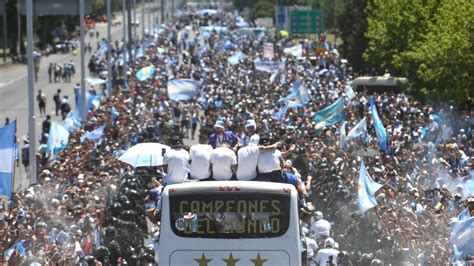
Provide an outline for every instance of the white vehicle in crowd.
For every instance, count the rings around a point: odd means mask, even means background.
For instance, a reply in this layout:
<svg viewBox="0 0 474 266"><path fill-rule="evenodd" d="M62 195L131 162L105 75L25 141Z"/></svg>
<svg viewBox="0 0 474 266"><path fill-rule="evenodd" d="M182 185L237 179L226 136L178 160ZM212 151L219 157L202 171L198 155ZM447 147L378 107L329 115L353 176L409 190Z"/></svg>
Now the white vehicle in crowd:
<svg viewBox="0 0 474 266"><path fill-rule="evenodd" d="M286 184L252 181L210 181L204 182L186 183L166 186L162 195L162 202L159 250L159 265L237 265L252 265L275 266L279 265L290 266L301 265L301 250L298 215L297 192L293 185Z"/></svg>

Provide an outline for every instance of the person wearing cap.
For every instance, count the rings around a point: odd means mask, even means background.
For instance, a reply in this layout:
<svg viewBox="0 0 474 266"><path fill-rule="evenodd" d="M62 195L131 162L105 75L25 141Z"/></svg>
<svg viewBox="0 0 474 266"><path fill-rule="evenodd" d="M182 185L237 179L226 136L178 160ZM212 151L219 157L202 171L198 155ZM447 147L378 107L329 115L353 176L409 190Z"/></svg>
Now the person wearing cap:
<svg viewBox="0 0 474 266"><path fill-rule="evenodd" d="M229 180L234 177L234 172L237 166L237 160L235 152L231 148L230 144L227 140L223 140L223 142L217 148L212 151L211 155L210 160L212 170L213 180Z"/></svg>
<svg viewBox="0 0 474 266"><path fill-rule="evenodd" d="M260 138L258 134L256 134L256 124L255 120L251 119L247 120L245 127L246 134L244 136L241 141L242 146L246 146L250 144L256 145L260 144L259 143Z"/></svg>
<svg viewBox="0 0 474 266"><path fill-rule="evenodd" d="M238 149L237 157L238 161L237 166L236 176L238 180L252 180L256 178L258 173L257 172L258 159L261 152L265 152L277 148L278 144L279 143L275 143L271 145L262 145L258 146L256 142L251 142L246 146L242 147Z"/></svg>
<svg viewBox="0 0 474 266"><path fill-rule="evenodd" d="M315 235L316 239L318 242L330 236L331 226L331 225L327 220L323 219L323 213L319 211L318 211L313 214L314 220L311 225L311 230L314 235Z"/></svg>
<svg viewBox="0 0 474 266"><path fill-rule="evenodd" d="M325 248L319 250L316 255L315 259L317 265L337 265L337 261L339 253L340 252L333 247L335 247L335 243L334 239L329 237L324 242L324 246Z"/></svg>
<svg viewBox="0 0 474 266"><path fill-rule="evenodd" d="M277 144L277 149L271 149L264 151L260 152L257 163L259 174L259 180L263 181L267 181L284 183L285 181L282 176L282 172L281 170L284 165L284 161L281 153L278 149L279 146L281 146L281 142ZM270 145L270 137L267 133L261 137L260 141L262 145Z"/></svg>
<svg viewBox="0 0 474 266"><path fill-rule="evenodd" d="M164 178L165 185L172 184L183 183L188 176L189 170L189 163L190 157L189 152L182 148L182 142L180 136L172 136L170 139L170 146L173 148L165 153L163 160L164 166L163 170L167 173Z"/></svg>
<svg viewBox="0 0 474 266"><path fill-rule="evenodd" d="M238 143L238 138L236 134L234 132L230 131L225 131L225 125L224 121L218 119L214 125L215 134L214 132L209 138L209 143L214 149L216 148L225 141L227 141L230 145L232 147L236 146Z"/></svg>
<svg viewBox="0 0 474 266"><path fill-rule="evenodd" d="M199 144L194 145L190 147L190 160L191 158L190 167L190 176L192 179L201 180L201 181L210 179L211 175L210 163L211 155L214 149L208 143L208 136L205 134L201 134L199 137Z"/></svg>

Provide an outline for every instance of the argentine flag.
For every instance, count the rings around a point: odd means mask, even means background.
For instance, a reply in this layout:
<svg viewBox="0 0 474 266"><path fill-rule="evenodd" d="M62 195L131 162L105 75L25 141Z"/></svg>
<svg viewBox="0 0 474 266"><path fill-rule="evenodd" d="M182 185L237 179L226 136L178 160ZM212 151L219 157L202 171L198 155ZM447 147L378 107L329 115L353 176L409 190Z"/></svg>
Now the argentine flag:
<svg viewBox="0 0 474 266"><path fill-rule="evenodd" d="M178 101L186 101L191 99L197 95L198 94L201 83L198 81L191 79L177 79L169 81L167 85L168 95L171 100Z"/></svg>
<svg viewBox="0 0 474 266"><path fill-rule="evenodd" d="M377 205L377 200L376 202L375 194L383 185L378 183L372 179L367 171L366 167L363 160L361 160L358 185L358 198L359 212L364 213Z"/></svg>
<svg viewBox="0 0 474 266"><path fill-rule="evenodd" d="M13 178L15 147L15 141L14 141L16 129L16 120L7 125L0 127L0 195L6 196L10 198L12 196L13 188Z"/></svg>
<svg viewBox="0 0 474 266"><path fill-rule="evenodd" d="M152 77L154 74L155 69L153 65L152 65L145 67L141 69L136 73L136 77L139 81L143 81L148 79Z"/></svg>

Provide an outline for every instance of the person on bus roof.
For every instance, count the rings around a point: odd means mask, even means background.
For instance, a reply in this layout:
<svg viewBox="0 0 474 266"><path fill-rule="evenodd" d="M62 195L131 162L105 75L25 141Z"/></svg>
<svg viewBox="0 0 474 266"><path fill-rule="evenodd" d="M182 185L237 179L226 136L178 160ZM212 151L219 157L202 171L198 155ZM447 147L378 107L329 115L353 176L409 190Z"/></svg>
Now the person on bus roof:
<svg viewBox="0 0 474 266"><path fill-rule="evenodd" d="M213 152L213 148L208 143L208 136L205 134L201 134L199 137L199 144L194 145L190 147L190 156L191 160L190 165L190 177L193 179L201 180L201 181L205 180L209 180L211 177L210 161L211 157L211 153Z"/></svg>
<svg viewBox="0 0 474 266"><path fill-rule="evenodd" d="M267 151L261 152L258 158L258 162L259 180L263 181L267 181L284 183L285 181L282 176L281 170L284 165L284 161L282 157L282 153L277 149L272 149ZM263 145L269 145L270 141L270 135L266 134L260 137L260 143ZM281 145L280 143L277 145Z"/></svg>
<svg viewBox="0 0 474 266"><path fill-rule="evenodd" d="M180 136L172 136L170 139L170 146L173 148L167 152L164 156L163 161L164 165L163 170L167 173L164 178L165 185L173 184L182 183L187 179L189 171L189 163L190 157L189 152L182 148L182 142Z"/></svg>
<svg viewBox="0 0 474 266"><path fill-rule="evenodd" d="M238 180L252 180L256 178L258 173L257 174L257 169L258 159L261 152L270 151L268 150L276 149L279 144L275 143L271 145L262 146L258 146L257 142L251 142L246 146L239 148L238 153L238 163L237 167L236 176Z"/></svg>
<svg viewBox="0 0 474 266"><path fill-rule="evenodd" d="M223 140L221 144L217 148L213 150L210 160L214 180L231 180L234 176L233 172L234 172L237 166L237 160L235 152L230 148L230 144L228 140Z"/></svg>
<svg viewBox="0 0 474 266"><path fill-rule="evenodd" d="M224 121L220 120L218 120L214 125L215 134L214 132L209 138L209 143L214 149L216 148L225 141L229 142L231 148L238 144L238 140L239 140L237 136L234 132L230 131L225 131L225 125Z"/></svg>

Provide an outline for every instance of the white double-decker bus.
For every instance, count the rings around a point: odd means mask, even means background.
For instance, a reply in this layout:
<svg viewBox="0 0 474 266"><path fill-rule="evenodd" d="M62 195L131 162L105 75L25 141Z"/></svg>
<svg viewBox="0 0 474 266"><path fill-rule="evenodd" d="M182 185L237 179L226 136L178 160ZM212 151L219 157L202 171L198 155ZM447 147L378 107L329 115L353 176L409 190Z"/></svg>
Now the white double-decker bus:
<svg viewBox="0 0 474 266"><path fill-rule="evenodd" d="M218 265L229 265L274 266L278 265L293 266L301 264L301 247L299 233L299 226L296 189L290 184L250 181L210 181L170 185L165 188L162 195L162 206L159 249L159 265L207 266Z"/></svg>

